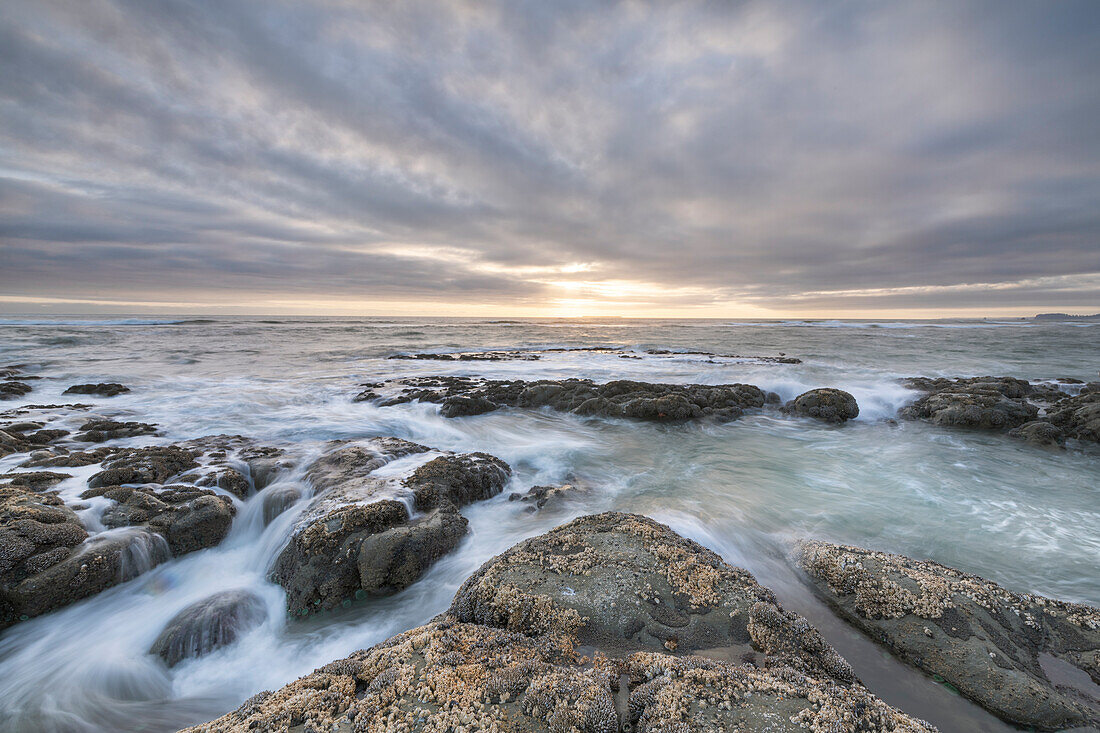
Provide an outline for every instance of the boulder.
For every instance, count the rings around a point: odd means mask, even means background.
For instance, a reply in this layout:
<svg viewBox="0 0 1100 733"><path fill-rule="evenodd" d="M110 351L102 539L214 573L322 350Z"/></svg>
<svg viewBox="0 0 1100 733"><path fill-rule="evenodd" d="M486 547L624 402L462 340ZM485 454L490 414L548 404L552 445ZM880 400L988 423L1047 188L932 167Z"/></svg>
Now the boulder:
<svg viewBox="0 0 1100 733"><path fill-rule="evenodd" d="M317 493L301 516L288 544L273 564L272 578L286 589L289 612L299 615L349 604L354 598L395 593L411 584L437 559L454 548L468 530L458 507L500 493L510 474L510 468L500 460L482 453L440 456L403 475L374 476L375 471L396 458L428 452L426 447L390 437L342 446L321 457L306 472Z"/></svg>
<svg viewBox="0 0 1100 733"><path fill-rule="evenodd" d="M600 384L584 379L524 381L487 380L467 377L422 377L402 381L399 393L381 400L382 407L416 401L442 403L441 412L445 418L481 414L506 406L533 409L546 407L579 415L666 422L705 418L732 420L741 416L745 409L763 407L766 395L759 388L745 384L705 385L661 384L622 380Z"/></svg>
<svg viewBox="0 0 1100 733"><path fill-rule="evenodd" d="M979 577L933 562L821 542L804 542L798 548L798 561L822 595L842 617L890 649L903 660L953 685L959 692L1009 723L1045 730L1100 724L1100 702L1089 691L1059 684L1048 677L1049 660L1068 669L1086 672L1095 683L1100 683L1100 609L1014 592Z"/></svg>
<svg viewBox="0 0 1100 733"><path fill-rule="evenodd" d="M524 493L514 492L509 495L509 501L518 501L526 505L527 511L532 512L538 511L551 502L556 505L571 496L588 493L587 489L571 484L566 484L558 486L539 485L533 487Z"/></svg>
<svg viewBox="0 0 1100 733"><path fill-rule="evenodd" d="M177 556L216 545L228 534L235 511L231 500L212 491L185 485L164 487L149 485L140 487L122 486L95 487L82 493L80 498L87 499L100 496L113 500L117 503L104 511L101 520L106 527L124 527L145 526L161 535L166 539L173 554Z"/></svg>
<svg viewBox="0 0 1100 733"><path fill-rule="evenodd" d="M158 446L143 448L123 449L103 461L103 470L88 479L88 487L95 488L125 484L163 483L184 471L198 466L192 453L175 446Z"/></svg>
<svg viewBox="0 0 1100 733"><path fill-rule="evenodd" d="M129 388L121 384L115 383L90 383L71 386L65 390L63 394L71 394L94 395L107 397L116 396L119 394L130 392Z"/></svg>
<svg viewBox="0 0 1100 733"><path fill-rule="evenodd" d="M31 386L18 381L4 381L0 383L0 400L5 400L16 399L32 391Z"/></svg>
<svg viewBox="0 0 1100 733"><path fill-rule="evenodd" d="M218 468L197 480L196 482L199 486L220 488L242 500L246 499L252 492L252 485L248 477L235 468L227 466Z"/></svg>
<svg viewBox="0 0 1100 733"><path fill-rule="evenodd" d="M1079 395L1059 402L1048 412L1048 420L1053 424L1063 429L1066 435L1079 440L1093 442L1100 442L1100 391L1090 390Z"/></svg>
<svg viewBox="0 0 1100 733"><path fill-rule="evenodd" d="M951 387L925 396L898 411L900 416L907 419L924 419L938 425L993 430L1009 430L1036 419L1039 409L1025 400L1007 397L1001 390L964 386Z"/></svg>
<svg viewBox="0 0 1100 733"><path fill-rule="evenodd" d="M612 733L622 730L724 733L728 731L895 731L901 733L932 733L935 729L884 704L847 674L837 678L807 659L825 660L819 634L802 620L800 634L775 634L777 628L790 628L793 618L768 600L755 600L770 609L749 621L727 616L726 624L774 649L748 664L736 664L654 651L637 651L626 657L610 656L606 648L577 652L586 620L574 611L562 615L573 620L564 624L546 624L543 615L561 595L545 585L553 597L539 596L535 607L522 602L513 607L507 623L477 624L447 612L429 623L327 665L277 691L259 693L222 718L188 729L185 733L232 733L261 730L342 730L376 733L393 730ZM648 519L628 515L600 515L593 519L608 536L620 532L631 546L642 540L674 574L708 571L681 591L688 595L706 593L712 581L720 594L731 587L711 573L721 561ZM629 594L608 583L579 584L571 575L577 607L596 610ZM544 556L548 568L564 569L578 551L582 564L601 563L583 548L555 545L555 553ZM731 592L771 598L746 572L728 569L739 575ZM631 580L633 559L624 551L623 582L646 594L650 589L643 581ZM582 519L569 532L584 534L589 529ZM754 624L766 625L757 638L749 628ZM770 626L769 614L783 619L778 627ZM534 593L536 588L522 586L517 593ZM529 540L500 557L523 550ZM609 571L617 557L602 562ZM648 540L636 536L639 527ZM703 564L695 568L690 556Z"/></svg>
<svg viewBox="0 0 1100 733"><path fill-rule="evenodd" d="M169 621L150 649L150 653L161 657L170 668L187 659L205 655L215 650L233 643L241 636L262 623L266 618L266 606L258 596L242 589L218 593L184 608Z"/></svg>
<svg viewBox="0 0 1100 733"><path fill-rule="evenodd" d="M851 668L806 620L781 608L771 591L758 584L749 572L727 565L718 555L644 516L611 512L583 517L517 545L483 565L459 590L449 611L459 620L533 635L551 630L575 634L581 643L614 652L648 650L685 654L705 648L738 646L783 658L792 666L848 682L853 679Z"/></svg>
<svg viewBox="0 0 1100 733"><path fill-rule="evenodd" d="M1009 436L1041 447L1060 448L1065 446L1065 433L1061 428L1047 421L1037 420L1028 422L1008 432Z"/></svg>
<svg viewBox="0 0 1100 733"><path fill-rule="evenodd" d="M82 424L79 428L81 432L75 435L73 439L77 441L98 443L114 439L127 438L156 433L156 426L140 422L122 422L106 419L92 419Z"/></svg>
<svg viewBox="0 0 1100 733"><path fill-rule="evenodd" d="M830 423L842 423L859 416L859 409L856 399L848 392L832 388L820 388L805 392L783 406L783 411L789 414L810 417Z"/></svg>
<svg viewBox="0 0 1100 733"><path fill-rule="evenodd" d="M36 491L41 491L49 488L73 476L67 474L45 471L33 471L31 472L10 472L0 476L0 481L6 480L7 485L23 487Z"/></svg>

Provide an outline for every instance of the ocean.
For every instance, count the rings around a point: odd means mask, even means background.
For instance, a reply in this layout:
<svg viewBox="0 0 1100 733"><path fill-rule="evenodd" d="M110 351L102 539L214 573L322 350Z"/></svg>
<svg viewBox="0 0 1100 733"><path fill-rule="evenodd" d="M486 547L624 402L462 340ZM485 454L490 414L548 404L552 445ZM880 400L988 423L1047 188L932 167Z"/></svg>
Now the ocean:
<svg viewBox="0 0 1100 733"><path fill-rule="evenodd" d="M113 398L78 398L104 416L155 423L163 434L120 441L120 445L166 444L212 434L238 434L287 450L301 468L331 440L393 435L443 450L488 452L508 462L515 473L502 495L464 508L471 534L403 593L304 620L287 620L282 589L265 576L290 534L294 511L265 527L256 497L242 503L229 535L220 545L169 561L127 583L0 632L0 731L165 731L219 716L249 697L427 620L447 607L459 584L485 561L515 543L580 515L613 509L648 514L757 575L786 605L811 619L880 697L947 730L1009 730L1006 726L923 675L897 662L830 614L800 580L786 556L793 540L817 538L936 560L1012 588L1100 606L1100 449L1078 444L1063 452L1042 449L996 434L956 430L896 419L898 409L920 396L900 384L901 377L1003 375L1038 381L1098 379L1100 323L1016 320L816 321L250 317L0 317L0 366L15 364L38 376L33 392L0 407L73 402L62 390L79 382L121 382L133 391ZM386 407L352 400L364 384L418 375L463 375L507 379L617 379L698 384L751 383L786 400L814 387L839 387L857 397L860 417L839 427L763 409L728 423L652 424L513 408L456 420L440 417L438 404L416 403ZM262 596L270 610L268 622L238 643L168 670L146 651L168 619L183 607L219 589L247 588ZM576 497L534 513L507 496L540 484L584 485ZM391 356L519 351L529 358L490 360L395 359ZM91 467L56 487L68 500L80 493ZM0 474L14 468L25 456L0 457ZM300 468L279 480L303 482ZM801 363L775 363L780 354Z"/></svg>

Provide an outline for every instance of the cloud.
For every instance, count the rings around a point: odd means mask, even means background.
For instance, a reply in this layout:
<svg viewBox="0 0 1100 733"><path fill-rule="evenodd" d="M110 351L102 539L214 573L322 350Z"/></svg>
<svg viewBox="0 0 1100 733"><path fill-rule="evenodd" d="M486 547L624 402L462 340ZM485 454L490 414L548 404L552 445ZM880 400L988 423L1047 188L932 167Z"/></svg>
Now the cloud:
<svg viewBox="0 0 1100 733"><path fill-rule="evenodd" d="M0 13L0 287L8 297L237 304L241 309L286 301L437 307L553 313L557 302L609 312L716 314L1045 308L1100 308L1094 276L1100 270L1100 50L1093 40L1100 9L1088 0L1041 6L1013 0L922 5L868 3L396 3L109 0L10 0Z"/></svg>

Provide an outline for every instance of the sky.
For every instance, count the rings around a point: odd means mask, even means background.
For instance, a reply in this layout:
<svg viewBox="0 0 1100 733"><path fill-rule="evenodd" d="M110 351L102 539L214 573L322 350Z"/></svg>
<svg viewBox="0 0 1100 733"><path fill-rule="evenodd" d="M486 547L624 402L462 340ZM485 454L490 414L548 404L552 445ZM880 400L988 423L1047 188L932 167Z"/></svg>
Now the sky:
<svg viewBox="0 0 1100 733"><path fill-rule="evenodd" d="M1100 312L1100 1L783 2L391 2L243 0L5 0L0 5L0 311L11 313L283 313L361 315L760 317L938 317Z"/></svg>

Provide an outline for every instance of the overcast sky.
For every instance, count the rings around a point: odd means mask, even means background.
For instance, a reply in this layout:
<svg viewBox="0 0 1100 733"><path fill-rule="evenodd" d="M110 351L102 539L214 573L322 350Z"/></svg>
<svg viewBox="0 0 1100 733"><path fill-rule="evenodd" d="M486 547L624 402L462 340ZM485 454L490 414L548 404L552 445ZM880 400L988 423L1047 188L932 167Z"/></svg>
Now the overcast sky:
<svg viewBox="0 0 1100 733"><path fill-rule="evenodd" d="M595 314L703 316L1021 314L1053 310L1100 311L1100 2L716 2L712 3L472 2L5 0L0 5L0 311L177 311L558 315Z"/></svg>

